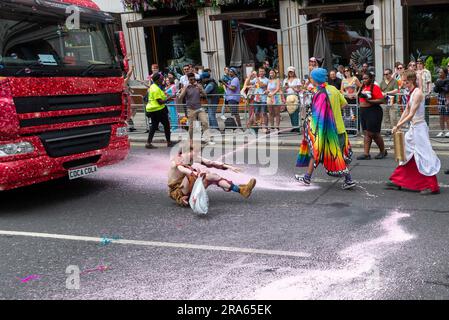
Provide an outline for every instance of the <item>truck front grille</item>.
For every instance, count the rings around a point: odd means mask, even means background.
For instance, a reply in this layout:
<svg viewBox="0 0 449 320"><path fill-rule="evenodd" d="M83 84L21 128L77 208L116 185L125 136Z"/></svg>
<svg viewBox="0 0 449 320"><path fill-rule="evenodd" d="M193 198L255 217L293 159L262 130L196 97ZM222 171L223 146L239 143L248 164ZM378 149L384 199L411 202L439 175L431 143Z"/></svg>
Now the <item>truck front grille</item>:
<svg viewBox="0 0 449 320"><path fill-rule="evenodd" d="M109 143L111 135L111 125L99 125L95 126L83 127L71 129L47 132L38 135L42 142L47 152L50 157L61 157L105 148Z"/></svg>

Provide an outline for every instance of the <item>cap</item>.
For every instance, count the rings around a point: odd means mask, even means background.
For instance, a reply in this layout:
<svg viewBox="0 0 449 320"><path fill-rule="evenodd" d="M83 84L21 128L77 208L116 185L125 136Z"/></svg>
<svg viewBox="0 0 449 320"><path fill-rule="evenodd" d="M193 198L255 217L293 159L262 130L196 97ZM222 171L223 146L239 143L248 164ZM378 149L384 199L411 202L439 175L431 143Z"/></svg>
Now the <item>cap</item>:
<svg viewBox="0 0 449 320"><path fill-rule="evenodd" d="M291 66L289 66L287 70L289 72L296 72L295 67Z"/></svg>

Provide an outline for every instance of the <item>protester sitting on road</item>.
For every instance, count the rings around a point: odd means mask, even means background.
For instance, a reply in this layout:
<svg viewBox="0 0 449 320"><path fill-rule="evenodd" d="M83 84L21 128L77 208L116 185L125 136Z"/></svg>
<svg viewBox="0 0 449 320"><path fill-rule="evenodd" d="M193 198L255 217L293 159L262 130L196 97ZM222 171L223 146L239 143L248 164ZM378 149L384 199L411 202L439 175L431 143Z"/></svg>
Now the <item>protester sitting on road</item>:
<svg viewBox="0 0 449 320"><path fill-rule="evenodd" d="M168 148L174 145L171 141L170 124L168 116L168 111L166 107L166 103L170 100L166 95L162 89L163 88L164 78L161 73L157 73L152 76L152 84L149 89L148 103L146 109L151 119L151 126L148 137L148 140L145 147L149 149L157 148L151 144L155 133L159 126L159 122L163 124L167 144Z"/></svg>
<svg viewBox="0 0 449 320"><path fill-rule="evenodd" d="M435 92L438 93L438 106L440 117L440 124L441 132L437 133L437 137L449 137L449 84L448 73L447 69L440 68L439 73L439 79L436 81L434 89ZM447 127L448 132L444 132Z"/></svg>
<svg viewBox="0 0 449 320"><path fill-rule="evenodd" d="M203 133L207 131L209 127L208 122L208 117L204 109L201 104L201 97L206 97L206 93L201 85L197 83L194 73L189 73L187 74L189 85L183 87L180 96L181 101L185 98L188 113L189 129L189 135L192 140L193 136L193 129L196 121L200 121L202 127Z"/></svg>
<svg viewBox="0 0 449 320"><path fill-rule="evenodd" d="M281 86L280 81L275 70L273 68L269 73L269 81L267 87L267 105L269 114L269 118L271 130L278 133L280 130L280 112L282 105L282 97Z"/></svg>
<svg viewBox="0 0 449 320"><path fill-rule="evenodd" d="M284 80L283 87L285 91L286 95L286 106L290 117L292 128L293 126L292 132L300 132L299 125L299 101L298 94L300 90L301 83L299 79L296 75L296 69L292 66L287 68L288 73L288 77Z"/></svg>
<svg viewBox="0 0 449 320"><path fill-rule="evenodd" d="M196 161L207 168L212 168L220 170L230 170L236 173L240 173L241 169L227 164L203 158L195 153L193 148L183 152L181 147L179 151L170 161L170 168L168 174L168 179L169 197L175 201L180 207L188 207L191 194L194 184L198 178L203 179L204 187L207 189L210 185L215 185L227 192L234 192L239 193L242 197L247 198L250 196L256 184L256 179L252 178L247 184L237 185L215 173L207 171L202 171L192 166Z"/></svg>
<svg viewBox="0 0 449 320"><path fill-rule="evenodd" d="M363 76L363 82L364 86L362 89L360 96L360 116L362 129L364 133L364 154L358 157L357 160L371 160L370 150L373 139L379 148L380 152L374 159L384 159L387 155L383 139L380 133L383 115L381 104L386 102L385 101L383 94L379 86L374 83L375 74L371 72Z"/></svg>
<svg viewBox="0 0 449 320"><path fill-rule="evenodd" d="M258 77L252 80L251 83L255 88L254 94L255 94L254 98L254 102L255 116L259 116L262 128L262 133L267 131L266 127L268 124L268 118L266 113L267 111L267 96L265 93L269 80L265 76L265 69L261 66L258 71Z"/></svg>
<svg viewBox="0 0 449 320"><path fill-rule="evenodd" d="M210 128L215 129L219 128L216 116L217 109L219 100L218 91L218 85L215 80L210 78L210 74L208 72L204 72L201 74L201 78L207 97L208 104L207 108Z"/></svg>

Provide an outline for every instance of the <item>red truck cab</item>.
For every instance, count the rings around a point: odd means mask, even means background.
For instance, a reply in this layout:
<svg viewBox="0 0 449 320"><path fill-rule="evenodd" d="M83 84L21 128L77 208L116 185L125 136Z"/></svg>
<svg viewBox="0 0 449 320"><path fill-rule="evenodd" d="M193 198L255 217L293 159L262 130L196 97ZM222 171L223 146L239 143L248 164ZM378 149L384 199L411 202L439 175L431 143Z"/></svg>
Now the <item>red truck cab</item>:
<svg viewBox="0 0 449 320"><path fill-rule="evenodd" d="M102 11L90 0L1 0L0 5L0 190L6 190L66 176L76 178L96 171L100 167L116 163L126 158L130 147L127 134L128 101L123 85L123 72L120 62L119 44L115 40L112 16ZM66 7L76 5L79 11L79 25L74 29L67 26L67 19L73 11Z"/></svg>

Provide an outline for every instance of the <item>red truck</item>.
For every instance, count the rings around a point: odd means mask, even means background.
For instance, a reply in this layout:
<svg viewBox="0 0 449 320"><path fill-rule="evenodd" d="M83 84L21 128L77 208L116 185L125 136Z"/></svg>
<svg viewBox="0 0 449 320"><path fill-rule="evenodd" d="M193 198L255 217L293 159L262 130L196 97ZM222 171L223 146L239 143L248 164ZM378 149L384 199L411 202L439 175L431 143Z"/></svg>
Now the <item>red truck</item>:
<svg viewBox="0 0 449 320"><path fill-rule="evenodd" d="M0 0L0 190L6 190L66 176L72 179L96 172L97 168L119 162L127 157L130 146L127 135L128 99L123 86L123 57L127 54L118 41L111 15L102 11L90 0ZM80 18L77 28L67 26L67 19L73 11L73 5L77 6Z"/></svg>

